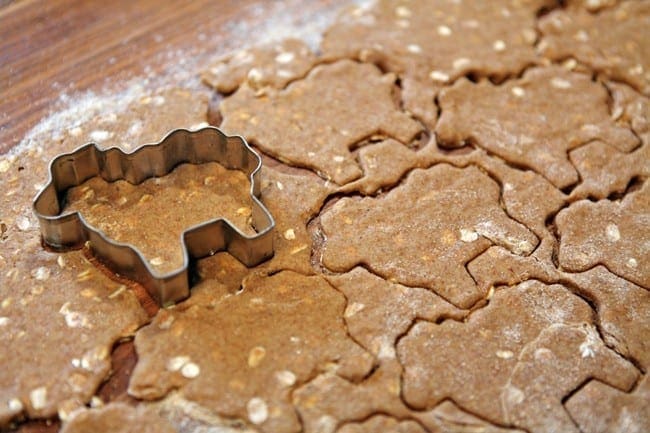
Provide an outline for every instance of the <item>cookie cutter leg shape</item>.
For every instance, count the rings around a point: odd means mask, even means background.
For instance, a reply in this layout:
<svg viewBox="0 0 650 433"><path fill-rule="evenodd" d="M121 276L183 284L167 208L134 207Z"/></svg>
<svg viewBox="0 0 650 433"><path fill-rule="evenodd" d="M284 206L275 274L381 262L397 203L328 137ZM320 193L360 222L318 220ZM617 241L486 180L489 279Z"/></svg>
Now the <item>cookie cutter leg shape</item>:
<svg viewBox="0 0 650 433"><path fill-rule="evenodd" d="M273 217L259 200L260 192L261 158L241 136L229 136L213 126L194 131L182 129L173 130L158 143L144 145L128 154L117 148L101 149L94 143L87 144L70 153L57 156L49 166L50 180L36 197L33 204L34 212L39 221L44 242L55 250L80 248L88 241L95 255L117 273L141 283L159 304L166 305L189 297L190 279L190 258L200 258L225 250L250 268L273 256L273 233L275 226ZM190 227L182 233L183 266L166 274L158 274L135 246L114 241L100 230L92 226L77 212L63 212L66 191L97 175L109 182L124 180L136 185L149 178L164 176L181 163L201 164L215 161L227 168L241 170L249 176L251 187L253 225L257 233L251 236L244 234L226 219L218 218Z"/></svg>

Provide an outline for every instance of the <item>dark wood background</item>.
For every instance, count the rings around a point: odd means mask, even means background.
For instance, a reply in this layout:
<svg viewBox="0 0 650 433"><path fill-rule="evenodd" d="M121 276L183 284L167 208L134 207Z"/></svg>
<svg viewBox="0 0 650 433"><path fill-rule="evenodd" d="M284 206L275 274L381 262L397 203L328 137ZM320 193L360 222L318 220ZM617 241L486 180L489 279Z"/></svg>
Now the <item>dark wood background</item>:
<svg viewBox="0 0 650 433"><path fill-rule="evenodd" d="M237 29L236 23L246 23L251 30L269 18L262 11L266 8L279 5L286 14L298 21L337 9L347 2L343 0L285 0L211 0L176 1L142 0L42 0L0 0L0 155L22 140L26 132L51 111L62 93L90 90L98 91L112 83L143 75L145 71L162 72L171 60L162 54L174 50L185 50L188 56L201 56L222 51Z"/></svg>

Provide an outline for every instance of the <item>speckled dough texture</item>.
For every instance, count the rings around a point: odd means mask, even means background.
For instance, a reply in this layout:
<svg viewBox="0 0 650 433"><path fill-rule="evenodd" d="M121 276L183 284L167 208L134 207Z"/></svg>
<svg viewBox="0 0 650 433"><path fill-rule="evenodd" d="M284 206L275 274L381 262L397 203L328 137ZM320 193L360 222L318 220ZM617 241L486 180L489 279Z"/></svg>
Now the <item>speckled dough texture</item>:
<svg viewBox="0 0 650 433"><path fill-rule="evenodd" d="M345 298L320 276L305 277L287 270L270 277L249 280L239 294L227 295L215 306L194 305L185 310L171 311L157 316L153 323L139 332L135 340L139 361L131 380L129 391L131 395L145 399L160 398L173 388L181 388L184 396L227 416L242 418L268 432L297 431L299 426L294 410L290 406L290 391L295 384L303 382L316 372L328 370L351 380L358 380L372 368L373 357L347 336L342 320Z"/></svg>
<svg viewBox="0 0 650 433"><path fill-rule="evenodd" d="M465 323L450 321L438 325L427 322L418 323L398 345L398 356L406 366L404 377L404 395L406 402L418 408L430 408L447 397L481 416L500 424L515 424L534 432L554 431L575 432L579 431L561 408L561 397L590 377L630 391L638 374L634 366L606 347L590 320L591 312L589 305L559 285L546 286L536 281L497 291L488 306L473 313ZM422 371L440 371L436 378L426 381L421 379Z"/></svg>
<svg viewBox="0 0 650 433"><path fill-rule="evenodd" d="M456 147L471 142L513 163L532 169L541 174L560 189L575 184L579 179L575 169L568 160L567 152L596 139L602 140L623 152L631 152L638 144L638 138L628 129L617 125L609 113L607 88L592 81L588 75L571 72L559 67L528 69L521 79L516 79L497 86L485 81L475 84L465 79L459 80L455 85L440 92L439 99L442 114L436 128L438 138L446 147Z"/></svg>
<svg viewBox="0 0 650 433"><path fill-rule="evenodd" d="M234 52L191 62L195 83L156 89L137 87L78 107L52 127L38 126L16 150L0 159L0 316L0 430L52 433L159 431L185 433L535 433L650 432L650 296L650 100L648 92L650 2L618 0L380 0L344 6L317 46L295 39L268 39ZM33 193L46 182L48 160L87 142L133 150L139 144L156 142L173 127L199 128L208 122L247 139L262 157L261 201L275 218L274 257L250 269L225 251L190 263L191 296L175 305L158 307L140 285L112 273L92 256L92 248L57 253L43 248L30 206ZM180 234L193 224L222 216L252 234L250 184L242 173L206 164L177 166L170 174L135 185L93 178L63 195L67 206L116 239L135 245L159 272L176 269L181 258Z"/></svg>
<svg viewBox="0 0 650 433"><path fill-rule="evenodd" d="M125 433L176 433L177 431L171 424L151 411L149 411L142 406L137 408L132 407L123 403L112 403L103 407L88 410L84 409L78 411L72 414L69 421L62 428L61 433L92 433L96 432Z"/></svg>
<svg viewBox="0 0 650 433"><path fill-rule="evenodd" d="M554 59L562 59L571 57L613 80L624 82L646 95L650 95L650 46L648 42L650 35L650 2L642 1L622 1L616 6L602 10L595 14L579 9L553 11L541 19L539 26L544 36L539 47L544 56Z"/></svg>
<svg viewBox="0 0 650 433"><path fill-rule="evenodd" d="M303 41L296 39L286 39L279 42L255 47L230 54L218 60L203 73L202 78L205 83L222 93L227 94L234 92L243 82L254 89L261 89L266 86L281 88L285 87L288 83L305 75L311 68L315 61L315 57L311 50Z"/></svg>
<svg viewBox="0 0 650 433"><path fill-rule="evenodd" d="M86 223L100 230L113 241L137 246L154 270L161 275L183 267L183 254L182 233L189 228L214 219L216 215L223 217L244 234L252 237L256 233L251 224L252 200L248 194L251 182L243 172L236 170L229 170L216 163L197 165L185 164L178 166L169 174L160 178L150 178L137 185L121 180L110 183L99 177L94 177L67 192L65 212L77 211L85 219Z"/></svg>
<svg viewBox="0 0 650 433"><path fill-rule="evenodd" d="M261 149L280 160L291 164L314 169L340 185L360 177L361 172L350 151L357 142L375 135L385 135L407 144L422 130L420 124L399 109L392 96L395 86L395 75L383 73L374 65L356 63L348 60L315 67L304 80L295 82L283 90L269 89L267 93L257 96L254 90L247 86L242 86L236 93L221 104L221 110L224 118L221 126L225 131L241 133Z"/></svg>
<svg viewBox="0 0 650 433"><path fill-rule="evenodd" d="M427 170L416 170L409 175L403 184L380 198L343 198L322 215L321 221L324 240L323 265L333 271L344 272L359 264L363 264L382 277L408 285L428 288L459 307L468 308L484 296L467 273L464 264L493 244L501 245L518 254L530 254L538 242L536 236L519 223L509 218L499 205L499 188L495 182L475 167L461 169L445 164L439 164Z"/></svg>
<svg viewBox="0 0 650 433"><path fill-rule="evenodd" d="M557 227L560 237L559 262L562 267L573 272L586 270L597 264L603 264L614 273L645 287L650 286L650 212L650 184L645 183L640 190L629 193L620 201L603 200L598 202L580 201L557 215Z"/></svg>
<svg viewBox="0 0 650 433"><path fill-rule="evenodd" d="M322 47L327 57L356 57L363 61L372 61L381 64L386 68L422 82L447 83L470 72L485 76L503 77L517 73L525 67L539 60L535 56L534 44L537 38L535 27L535 13L553 2L545 0L503 0L484 2L427 1L423 0L405 2L397 0L381 0L372 8L355 7L349 10L325 34Z"/></svg>

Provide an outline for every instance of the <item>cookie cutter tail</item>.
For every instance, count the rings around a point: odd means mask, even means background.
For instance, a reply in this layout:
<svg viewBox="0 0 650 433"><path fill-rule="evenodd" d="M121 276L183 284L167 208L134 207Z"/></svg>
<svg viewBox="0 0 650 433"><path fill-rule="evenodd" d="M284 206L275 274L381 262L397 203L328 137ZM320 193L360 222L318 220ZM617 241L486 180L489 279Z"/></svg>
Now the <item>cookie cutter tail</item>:
<svg viewBox="0 0 650 433"><path fill-rule="evenodd" d="M254 266L273 256L273 233L276 225L273 217L259 199L260 193L262 159L240 135L228 136L216 127L206 127L198 130L177 129L170 132L159 142L142 146L127 154L119 148L100 149L95 143L88 143L69 153L59 155L50 162L48 183L36 196L33 203L33 211L39 222L44 243L56 250L77 249L87 244L98 258L115 272L142 284L159 304L164 305L180 301L188 296L191 284L190 259L203 257L226 250L248 267ZM188 228L181 235L180 241L183 246L183 266L173 271L162 274L153 269L136 246L111 240L105 233L89 224L79 212L63 212L67 190L98 175L108 182L124 180L136 185L149 178L164 176L183 163L199 164L216 162L229 169L237 169L249 175L252 202L252 223L256 231L255 235L246 235L225 218L216 218Z"/></svg>

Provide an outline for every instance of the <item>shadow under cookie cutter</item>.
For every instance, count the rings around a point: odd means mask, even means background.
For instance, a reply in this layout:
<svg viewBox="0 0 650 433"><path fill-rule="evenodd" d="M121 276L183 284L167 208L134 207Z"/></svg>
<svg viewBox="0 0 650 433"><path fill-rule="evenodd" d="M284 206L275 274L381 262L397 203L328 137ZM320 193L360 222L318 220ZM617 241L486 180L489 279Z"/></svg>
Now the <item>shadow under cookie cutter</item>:
<svg viewBox="0 0 650 433"><path fill-rule="evenodd" d="M157 143L143 145L129 154L115 147L103 150L93 143L89 143L70 153L58 155L49 165L49 182L37 195L33 203L33 210L39 221L44 243L56 250L80 248L88 241L95 255L117 273L142 284L160 305L167 305L189 297L190 281L190 258L200 258L225 250L250 268L273 256L273 235L275 224L273 217L259 200L262 159L241 136L229 136L213 126L194 131L179 129L173 130ZM216 218L188 228L181 235L183 254L183 266L166 274L158 274L135 246L111 240L100 230L88 224L79 212L62 212L67 190L97 175L109 182L124 180L136 185L149 178L165 176L181 163L201 164L215 161L229 169L237 169L249 175L251 186L250 193L253 201L252 222L257 234L251 236L245 235L225 218Z"/></svg>

